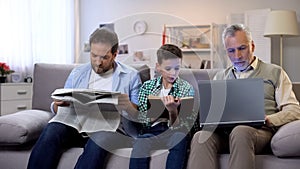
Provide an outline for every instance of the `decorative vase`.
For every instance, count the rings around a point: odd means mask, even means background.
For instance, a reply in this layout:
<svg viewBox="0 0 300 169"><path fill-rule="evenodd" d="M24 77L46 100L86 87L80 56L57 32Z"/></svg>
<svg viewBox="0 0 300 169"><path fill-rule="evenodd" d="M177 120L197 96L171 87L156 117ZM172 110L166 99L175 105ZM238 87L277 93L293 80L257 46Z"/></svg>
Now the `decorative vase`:
<svg viewBox="0 0 300 169"><path fill-rule="evenodd" d="M0 76L0 83L5 83L7 78L7 76Z"/></svg>

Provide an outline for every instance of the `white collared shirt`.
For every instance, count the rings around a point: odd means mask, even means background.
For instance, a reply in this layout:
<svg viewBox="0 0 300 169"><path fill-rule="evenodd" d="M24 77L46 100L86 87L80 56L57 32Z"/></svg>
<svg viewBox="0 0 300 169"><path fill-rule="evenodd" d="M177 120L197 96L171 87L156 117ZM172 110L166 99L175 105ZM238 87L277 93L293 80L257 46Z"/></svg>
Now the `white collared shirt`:
<svg viewBox="0 0 300 169"><path fill-rule="evenodd" d="M252 72L256 69L258 61L259 60L255 57L253 62L251 64L246 70L241 72L242 71L237 71L234 67L233 70L233 74L235 75L236 79L241 79L248 78Z"/></svg>
<svg viewBox="0 0 300 169"><path fill-rule="evenodd" d="M95 73L94 69L93 71L92 69L91 74L88 85L88 88L93 89L103 90L112 91L112 85L113 69L111 69L106 72L100 75L100 74Z"/></svg>

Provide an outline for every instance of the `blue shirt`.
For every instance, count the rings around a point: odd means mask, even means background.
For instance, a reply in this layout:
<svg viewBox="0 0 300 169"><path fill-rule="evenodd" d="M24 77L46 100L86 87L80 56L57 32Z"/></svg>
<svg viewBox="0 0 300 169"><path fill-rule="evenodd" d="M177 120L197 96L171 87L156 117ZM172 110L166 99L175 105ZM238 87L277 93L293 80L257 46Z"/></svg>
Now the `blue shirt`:
<svg viewBox="0 0 300 169"><path fill-rule="evenodd" d="M134 104L138 105L138 97L139 89L141 86L141 82L140 77L137 70L121 63L119 62L115 62L115 66L113 74L112 91L118 91L122 93L128 94L130 99ZM88 85L92 69L92 67L90 63L86 63L86 64L81 65L73 69L66 81L65 84L64 88L88 88Z"/></svg>
<svg viewBox="0 0 300 169"><path fill-rule="evenodd" d="M114 70L112 80L112 91L117 91L123 93L128 94L131 102L138 105L138 96L139 90L141 86L141 80L138 71L135 69L118 62L115 62ZM74 68L66 80L64 88L88 88L89 81L92 69L91 63L87 63ZM128 135L135 137L137 134L137 130L136 126L127 119L129 118L122 118L122 126ZM58 122L66 124L72 120L67 121L63 119L68 119L65 117L61 118L57 115L51 120ZM69 114L70 118L77 115ZM78 123L75 119L74 122ZM122 114L125 115L127 114Z"/></svg>

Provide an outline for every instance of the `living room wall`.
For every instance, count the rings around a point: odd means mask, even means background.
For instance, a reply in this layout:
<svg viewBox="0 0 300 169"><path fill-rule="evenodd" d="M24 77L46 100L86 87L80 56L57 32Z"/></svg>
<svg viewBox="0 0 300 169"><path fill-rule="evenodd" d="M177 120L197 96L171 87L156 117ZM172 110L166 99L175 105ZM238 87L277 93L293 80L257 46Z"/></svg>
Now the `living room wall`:
<svg viewBox="0 0 300 169"><path fill-rule="evenodd" d="M183 24L209 24L211 23L224 24L228 23L228 16L233 13L242 13L248 10L271 8L272 10L281 9L296 10L298 17L298 24L300 21L300 1L296 0L289 0L288 2L280 0L255 0L249 1L229 0L191 0L187 1L175 0L163 0L165 1L155 0L150 1L142 0L121 0L123 1L113 0L108 1L102 0L80 0L80 43L83 49L84 43L88 41L89 34L102 23L115 23L115 29L120 38L120 43L129 44L130 55L134 51L149 49L148 55L153 55L155 50L161 45L161 35L164 24L170 25ZM299 74L300 68L297 64L300 63L300 56L297 54L300 53L300 37L284 38L283 66L293 82L299 82L300 78ZM279 64L279 38L272 38L271 44L271 63ZM133 23L138 20L144 20L148 23L147 33L143 35L136 35L133 30ZM84 62L88 61L89 53L81 51L80 55L79 62Z"/></svg>

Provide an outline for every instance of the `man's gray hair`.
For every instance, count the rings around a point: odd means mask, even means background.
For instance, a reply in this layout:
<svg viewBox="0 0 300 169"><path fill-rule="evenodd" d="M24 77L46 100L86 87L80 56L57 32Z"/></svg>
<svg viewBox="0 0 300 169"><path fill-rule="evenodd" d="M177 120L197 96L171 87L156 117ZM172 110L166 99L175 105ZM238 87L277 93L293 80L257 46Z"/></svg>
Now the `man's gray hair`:
<svg viewBox="0 0 300 169"><path fill-rule="evenodd" d="M248 27L247 27L242 24L232 24L234 25L230 25L223 31L222 38L224 47L225 45L225 39L228 37L234 37L236 32L238 31L242 31L246 33L247 38L249 42L252 41L252 36L250 31Z"/></svg>

